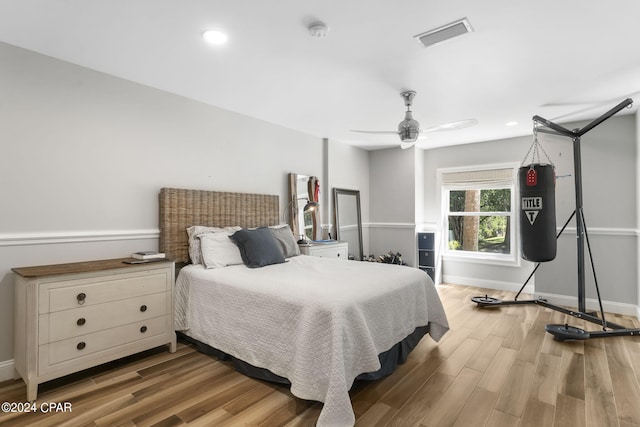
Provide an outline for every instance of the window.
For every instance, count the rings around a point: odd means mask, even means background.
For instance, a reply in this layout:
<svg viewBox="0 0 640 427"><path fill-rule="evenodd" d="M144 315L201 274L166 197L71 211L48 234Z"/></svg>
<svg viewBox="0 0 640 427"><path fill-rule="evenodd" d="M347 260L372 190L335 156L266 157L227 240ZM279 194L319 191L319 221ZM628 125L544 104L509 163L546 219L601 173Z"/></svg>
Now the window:
<svg viewBox="0 0 640 427"><path fill-rule="evenodd" d="M514 185L517 167L493 169L454 171L441 173L444 227L447 232L444 251L445 255L454 257L472 259L517 262L517 223L514 211L515 190Z"/></svg>

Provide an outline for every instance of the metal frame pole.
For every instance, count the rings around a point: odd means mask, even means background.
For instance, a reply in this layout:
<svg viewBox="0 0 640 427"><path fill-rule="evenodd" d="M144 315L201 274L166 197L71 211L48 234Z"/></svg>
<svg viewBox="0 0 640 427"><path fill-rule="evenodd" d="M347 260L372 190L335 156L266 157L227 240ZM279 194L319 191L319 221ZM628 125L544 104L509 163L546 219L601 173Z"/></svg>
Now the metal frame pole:
<svg viewBox="0 0 640 427"><path fill-rule="evenodd" d="M585 299L585 270L584 262L585 258L584 247L584 232L583 209L582 179L581 162L581 156L580 137L573 137L574 171L575 199L576 207L576 226L577 248L577 262L578 296L578 310L584 313L586 308Z"/></svg>

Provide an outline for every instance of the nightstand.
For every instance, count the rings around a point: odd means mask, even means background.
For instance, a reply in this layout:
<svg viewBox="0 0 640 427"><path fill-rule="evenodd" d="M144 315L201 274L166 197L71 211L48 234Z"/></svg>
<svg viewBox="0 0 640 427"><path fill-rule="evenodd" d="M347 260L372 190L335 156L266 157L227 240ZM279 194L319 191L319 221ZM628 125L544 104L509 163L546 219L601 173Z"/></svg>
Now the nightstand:
<svg viewBox="0 0 640 427"><path fill-rule="evenodd" d="M321 257L336 258L343 260L348 260L348 242L336 241L335 242L317 243L311 242L298 245L302 254Z"/></svg>
<svg viewBox="0 0 640 427"><path fill-rule="evenodd" d="M125 264L121 259L32 267L14 268L15 278L15 368L27 384L27 400L32 401L37 398L38 384L148 349L168 344L170 352L176 352L176 337L173 326L174 261L165 260L138 264Z"/></svg>
<svg viewBox="0 0 640 427"><path fill-rule="evenodd" d="M435 233L431 232L417 232L418 262L418 267L429 275L435 283L436 280L436 265L435 242Z"/></svg>

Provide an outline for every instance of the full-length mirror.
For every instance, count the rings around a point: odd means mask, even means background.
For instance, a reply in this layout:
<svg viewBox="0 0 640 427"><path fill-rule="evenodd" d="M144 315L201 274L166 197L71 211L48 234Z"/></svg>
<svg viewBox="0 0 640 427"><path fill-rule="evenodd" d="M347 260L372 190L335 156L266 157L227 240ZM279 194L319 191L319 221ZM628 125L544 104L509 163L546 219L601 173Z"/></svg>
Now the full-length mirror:
<svg viewBox="0 0 640 427"><path fill-rule="evenodd" d="M316 177L292 173L288 173L288 179L289 199L286 211L288 215L288 222L292 230L295 237L299 240L315 240L320 239L319 234L319 207L318 200L319 182Z"/></svg>
<svg viewBox="0 0 640 427"><path fill-rule="evenodd" d="M349 259L362 260L363 258L362 231L360 201L360 192L356 190L341 189L333 188L334 210L334 217L336 232L336 239L348 242Z"/></svg>

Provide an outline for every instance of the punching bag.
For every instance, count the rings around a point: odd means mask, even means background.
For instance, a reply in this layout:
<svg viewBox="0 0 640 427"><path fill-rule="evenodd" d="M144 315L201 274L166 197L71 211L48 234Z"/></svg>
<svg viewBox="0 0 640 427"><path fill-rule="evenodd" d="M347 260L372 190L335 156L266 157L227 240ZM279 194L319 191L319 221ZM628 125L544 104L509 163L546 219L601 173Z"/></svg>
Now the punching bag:
<svg viewBox="0 0 640 427"><path fill-rule="evenodd" d="M554 167L548 164L533 163L519 168L519 184L521 201L520 218L521 242L521 255L523 259L533 262L544 262L553 260L556 256L557 245L556 234L555 205L555 174Z"/></svg>

